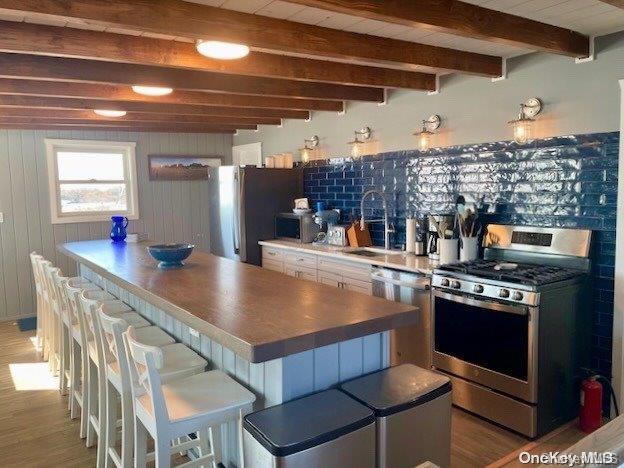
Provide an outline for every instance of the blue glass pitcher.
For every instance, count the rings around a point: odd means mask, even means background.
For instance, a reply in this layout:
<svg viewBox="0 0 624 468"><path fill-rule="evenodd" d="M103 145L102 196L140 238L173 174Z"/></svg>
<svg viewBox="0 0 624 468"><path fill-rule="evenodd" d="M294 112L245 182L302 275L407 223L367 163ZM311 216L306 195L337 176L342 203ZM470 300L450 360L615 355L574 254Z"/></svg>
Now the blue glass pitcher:
<svg viewBox="0 0 624 468"><path fill-rule="evenodd" d="M111 228L110 237L113 243L120 243L125 242L127 235L126 229L128 225L128 219L123 216L111 216Z"/></svg>

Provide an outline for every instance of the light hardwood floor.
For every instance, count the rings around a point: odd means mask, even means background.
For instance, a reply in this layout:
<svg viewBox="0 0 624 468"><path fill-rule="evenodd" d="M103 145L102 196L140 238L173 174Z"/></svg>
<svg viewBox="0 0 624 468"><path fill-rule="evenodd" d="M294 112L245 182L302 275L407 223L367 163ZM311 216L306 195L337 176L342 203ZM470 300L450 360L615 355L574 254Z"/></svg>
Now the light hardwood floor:
<svg viewBox="0 0 624 468"><path fill-rule="evenodd" d="M50 383L46 365L37 366L38 360L30 338L34 336L34 332L20 332L13 323L0 323L0 467L87 467L95 465L96 448L87 449L79 435L79 420L70 420L66 409L67 397L61 397L56 389L16 389L16 379L35 388ZM452 457L452 467L482 467L494 463L498 467L516 466L518 452L524 448L534 453L567 448L583 436L573 423L535 442L526 439L458 409L453 409Z"/></svg>

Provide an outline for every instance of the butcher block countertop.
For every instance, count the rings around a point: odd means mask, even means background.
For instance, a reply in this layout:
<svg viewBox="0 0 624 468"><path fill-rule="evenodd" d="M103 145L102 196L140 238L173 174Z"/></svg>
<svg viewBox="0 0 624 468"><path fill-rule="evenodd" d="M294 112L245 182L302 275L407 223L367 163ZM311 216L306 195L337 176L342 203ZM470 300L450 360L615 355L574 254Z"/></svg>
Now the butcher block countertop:
<svg viewBox="0 0 624 468"><path fill-rule="evenodd" d="M171 270L160 270L146 248L150 242L113 244L108 240L70 242L58 246L59 251L91 269L98 274L228 348L246 360L257 363L347 340L417 323L418 311L415 307L317 283L296 279L270 270L196 251L186 260L184 268Z"/></svg>

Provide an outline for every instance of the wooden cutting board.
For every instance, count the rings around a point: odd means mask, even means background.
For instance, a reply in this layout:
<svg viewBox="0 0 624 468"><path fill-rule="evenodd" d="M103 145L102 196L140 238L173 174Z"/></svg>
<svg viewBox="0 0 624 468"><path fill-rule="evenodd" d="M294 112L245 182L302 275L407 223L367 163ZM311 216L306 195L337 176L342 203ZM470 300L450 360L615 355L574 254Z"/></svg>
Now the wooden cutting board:
<svg viewBox="0 0 624 468"><path fill-rule="evenodd" d="M355 222L348 228L347 232L347 236L349 241L349 245L353 247L368 247L373 245L368 227L367 225L364 230L361 230L359 222Z"/></svg>

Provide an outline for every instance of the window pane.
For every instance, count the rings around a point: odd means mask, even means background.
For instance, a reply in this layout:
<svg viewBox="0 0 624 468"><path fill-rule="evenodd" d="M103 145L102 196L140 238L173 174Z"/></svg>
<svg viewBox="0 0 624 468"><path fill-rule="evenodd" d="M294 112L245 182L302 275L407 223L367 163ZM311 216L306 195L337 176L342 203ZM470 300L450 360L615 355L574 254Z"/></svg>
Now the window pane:
<svg viewBox="0 0 624 468"><path fill-rule="evenodd" d="M104 153L82 152L59 151L57 157L59 180L117 180L121 181L124 180L124 174L123 153Z"/></svg>
<svg viewBox="0 0 624 468"><path fill-rule="evenodd" d="M61 213L76 213L80 212L95 213L104 211L117 212L127 211L127 196L125 184L60 184L60 191Z"/></svg>

